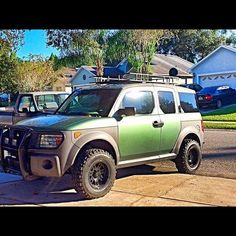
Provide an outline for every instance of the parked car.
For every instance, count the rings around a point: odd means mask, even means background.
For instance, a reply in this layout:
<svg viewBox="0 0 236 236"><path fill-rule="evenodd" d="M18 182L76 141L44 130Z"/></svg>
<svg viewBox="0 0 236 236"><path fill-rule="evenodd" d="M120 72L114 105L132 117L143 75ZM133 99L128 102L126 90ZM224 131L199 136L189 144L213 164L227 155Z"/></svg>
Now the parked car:
<svg viewBox="0 0 236 236"><path fill-rule="evenodd" d="M193 90L196 92L199 92L202 88L203 87L198 84L180 84L179 86L185 87Z"/></svg>
<svg viewBox="0 0 236 236"><path fill-rule="evenodd" d="M14 106L7 107L3 108L1 108L0 115L0 124L9 124L11 125L17 123L17 122L22 120L27 119L44 114L47 114L55 112L55 111L69 95L69 93L56 91L46 91L42 92L37 92L19 93Z"/></svg>
<svg viewBox="0 0 236 236"><path fill-rule="evenodd" d="M231 86L227 86L223 85L225 86L219 86L207 87L203 88L200 92L197 93L197 97L198 103L199 108L208 108L210 107L219 108L225 105L236 103L236 90L230 87Z"/></svg>
<svg viewBox="0 0 236 236"><path fill-rule="evenodd" d="M82 196L88 199L101 197L109 192L115 180L117 168L139 165L164 160L173 160L179 172L193 174L199 168L202 156L201 152L203 141L204 132L202 124L202 119L197 106L195 92L189 89L171 85L148 83L141 83L126 84L121 82L120 84L99 84L73 92L58 109L54 115L49 115L22 121L15 125L0 128L0 162L5 171L14 169L19 171L27 181L39 176L52 177L62 177L66 172L71 174L74 189Z"/></svg>

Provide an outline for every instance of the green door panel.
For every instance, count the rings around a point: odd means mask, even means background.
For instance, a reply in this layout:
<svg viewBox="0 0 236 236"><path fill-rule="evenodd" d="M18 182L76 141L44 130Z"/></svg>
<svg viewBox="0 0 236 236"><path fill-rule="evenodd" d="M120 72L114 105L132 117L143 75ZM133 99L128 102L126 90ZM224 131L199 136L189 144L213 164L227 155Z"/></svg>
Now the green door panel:
<svg viewBox="0 0 236 236"><path fill-rule="evenodd" d="M176 142L180 132L181 128L180 115L178 114L164 114L159 116L164 125L161 130L161 137L160 154L165 154L171 152Z"/></svg>
<svg viewBox="0 0 236 236"><path fill-rule="evenodd" d="M159 115L137 115L135 116L123 117L123 119L118 122L119 138L119 146L120 150L121 160L128 160L134 158L138 158L155 155L157 154L159 150L160 140L161 128L154 128L152 124L155 121L160 121Z"/></svg>

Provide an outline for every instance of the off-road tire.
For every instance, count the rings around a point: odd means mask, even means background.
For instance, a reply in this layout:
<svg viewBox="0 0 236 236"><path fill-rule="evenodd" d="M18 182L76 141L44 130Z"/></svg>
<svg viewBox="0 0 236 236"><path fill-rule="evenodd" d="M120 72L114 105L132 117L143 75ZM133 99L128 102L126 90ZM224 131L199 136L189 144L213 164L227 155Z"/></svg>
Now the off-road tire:
<svg viewBox="0 0 236 236"><path fill-rule="evenodd" d="M185 139L182 144L178 155L177 156L175 160L176 167L180 173L194 174L199 167L202 159L201 149L199 143L195 140L189 139ZM188 159L193 159L193 161L191 160Z"/></svg>
<svg viewBox="0 0 236 236"><path fill-rule="evenodd" d="M90 199L102 197L108 193L112 187L114 183L116 175L116 169L114 160L111 154L104 150L91 148L82 152L77 158L74 164L71 169L72 179L74 188L79 195L86 199ZM93 180L97 183L99 178L94 177L92 173L96 172L95 175L99 172L95 170L96 165L99 166L99 165L103 167L105 174L106 172L108 177L104 178L105 183L101 185L94 185ZM102 187L99 189L95 189L100 187L98 186ZM103 176L106 176L104 173Z"/></svg>

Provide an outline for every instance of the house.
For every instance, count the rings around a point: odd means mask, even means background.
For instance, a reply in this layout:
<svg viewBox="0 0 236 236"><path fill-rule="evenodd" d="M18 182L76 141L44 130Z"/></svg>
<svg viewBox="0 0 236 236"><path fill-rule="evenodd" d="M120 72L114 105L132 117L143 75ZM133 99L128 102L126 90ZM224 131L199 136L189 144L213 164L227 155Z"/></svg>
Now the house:
<svg viewBox="0 0 236 236"><path fill-rule="evenodd" d="M97 75L96 66L81 66L70 81L70 85L73 89L74 88L79 85L80 86L82 86L86 84L93 83L97 81ZM123 59L117 66L104 66L103 74L103 78L122 78L124 75L125 74L129 72L131 68L132 68L127 59Z"/></svg>
<svg viewBox="0 0 236 236"><path fill-rule="evenodd" d="M190 70L192 72L193 76L194 83L200 84L203 87L215 86L226 85L230 86L236 89L236 48L230 46L226 46L222 45L216 49L196 64L191 67Z"/></svg>
<svg viewBox="0 0 236 236"><path fill-rule="evenodd" d="M155 54L151 62L150 67L151 71L151 75L148 76L152 78L161 77L166 78L166 80L162 82L173 82L182 84L183 83L192 83L192 74L189 73L189 70L194 64L190 62L175 55L165 54ZM170 74L170 70L173 70L177 72L177 77L173 79L175 80L173 81L167 81L171 78L169 78ZM138 73L132 73L132 71L125 77L129 78L134 78L138 76Z"/></svg>

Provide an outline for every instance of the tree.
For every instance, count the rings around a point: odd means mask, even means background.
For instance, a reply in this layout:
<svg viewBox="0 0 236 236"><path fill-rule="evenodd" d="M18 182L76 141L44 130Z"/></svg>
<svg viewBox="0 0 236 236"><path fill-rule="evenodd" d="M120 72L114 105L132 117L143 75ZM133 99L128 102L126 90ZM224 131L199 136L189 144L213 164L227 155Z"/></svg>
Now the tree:
<svg viewBox="0 0 236 236"><path fill-rule="evenodd" d="M9 53L10 52L6 49L1 48L0 51L0 92L10 92L15 93L17 90L17 84L15 76L15 72L16 64L17 60L15 54Z"/></svg>
<svg viewBox="0 0 236 236"><path fill-rule="evenodd" d="M109 30L48 30L47 33L48 40L47 44L56 48L60 51L62 58L66 58L72 60L77 58L80 65L85 64L97 64L97 75L102 77L103 71L102 67L104 62L104 52L108 35Z"/></svg>
<svg viewBox="0 0 236 236"><path fill-rule="evenodd" d="M169 38L164 38L160 40L160 44L157 50L161 53L169 53L173 54L190 61L195 62L200 60L214 50L220 45L225 43L225 36L224 31L214 30L191 30L172 30L172 36Z"/></svg>
<svg viewBox="0 0 236 236"><path fill-rule="evenodd" d="M15 75L16 71L16 65L17 61L16 52L18 49L23 43L24 31L22 30L0 30L0 91L3 92L11 92L13 93L17 91L17 84Z"/></svg>
<svg viewBox="0 0 236 236"><path fill-rule="evenodd" d="M110 63L114 61L117 62L127 57L129 61L137 72L146 73L150 73L150 64L154 54L155 54L159 40L163 37L170 37L170 31L166 30L118 30L112 34L108 40L108 44L106 50L106 60Z"/></svg>
<svg viewBox="0 0 236 236"><path fill-rule="evenodd" d="M59 74L60 71L54 71L53 66L53 61L51 60L47 60L40 56L36 55L30 55L28 60L26 61L20 61L17 63L16 70L17 85L18 91L42 91L50 89L54 81L58 78Z"/></svg>

